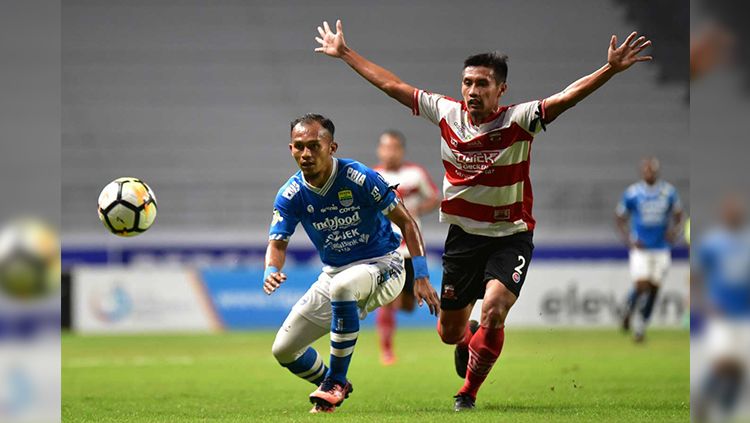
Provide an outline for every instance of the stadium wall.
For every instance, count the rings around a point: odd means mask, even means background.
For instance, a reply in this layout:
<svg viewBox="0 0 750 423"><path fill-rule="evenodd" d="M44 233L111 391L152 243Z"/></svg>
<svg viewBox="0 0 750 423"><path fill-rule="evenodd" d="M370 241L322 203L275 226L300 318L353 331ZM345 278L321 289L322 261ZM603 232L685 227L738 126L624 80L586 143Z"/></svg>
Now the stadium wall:
<svg viewBox="0 0 750 423"><path fill-rule="evenodd" d="M227 266L227 262L243 257L248 258L262 254L262 249L254 248L205 251L155 247L151 250L121 251L98 264L95 259L105 257L95 251L67 251L64 255L68 263L78 263L71 269L73 329L80 333L126 333L274 329L279 327L288 312L319 274L320 265L313 250L292 250L290 265L284 268L290 278L273 296L266 296L260 288L263 270L258 263ZM625 299L631 287L625 249L616 247L541 247L537 249L521 297L509 317L508 325L538 327L604 327L618 324ZM673 252L675 261L662 288L653 319L655 326L677 327L683 324L689 296L687 250L678 249ZM400 326L433 326L434 320L425 309L418 309L413 313L399 315ZM441 266L437 260L431 263L431 281L438 288L441 283ZM370 327L375 320L369 315L363 324ZM432 251L431 257L440 257L439 251ZM209 253L213 254L213 264L209 264ZM81 264L87 256L89 264Z"/></svg>

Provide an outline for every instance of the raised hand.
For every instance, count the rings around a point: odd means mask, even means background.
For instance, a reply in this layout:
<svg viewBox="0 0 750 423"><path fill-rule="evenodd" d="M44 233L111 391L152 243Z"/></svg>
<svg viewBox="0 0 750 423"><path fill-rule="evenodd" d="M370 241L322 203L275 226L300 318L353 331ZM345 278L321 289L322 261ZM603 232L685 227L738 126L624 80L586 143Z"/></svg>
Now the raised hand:
<svg viewBox="0 0 750 423"><path fill-rule="evenodd" d="M627 69L635 63L652 60L652 56L643 56L639 55L643 50L651 45L651 41L642 36L635 39L637 32L632 32L621 45L617 48L617 39L616 35L612 35L608 53L608 63L615 72L621 72Z"/></svg>
<svg viewBox="0 0 750 423"><path fill-rule="evenodd" d="M336 25L336 33L333 33L327 21L323 21L323 27L318 26L317 29L320 36L315 38L316 40L321 46L315 49L316 52L320 52L332 57L340 58L347 47L344 38L341 20L337 20Z"/></svg>

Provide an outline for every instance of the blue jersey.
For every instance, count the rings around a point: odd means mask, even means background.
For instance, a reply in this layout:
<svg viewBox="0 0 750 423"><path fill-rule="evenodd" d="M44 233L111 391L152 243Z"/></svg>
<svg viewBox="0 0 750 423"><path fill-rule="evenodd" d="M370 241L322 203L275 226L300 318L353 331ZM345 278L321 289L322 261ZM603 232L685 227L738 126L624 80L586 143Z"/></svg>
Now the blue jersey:
<svg viewBox="0 0 750 423"><path fill-rule="evenodd" d="M306 183L300 170L279 189L274 205L273 217L269 233L270 240L288 240L300 222L317 249L324 264L336 267L345 265L360 260L382 256L398 248L401 238L394 232L386 215L396 207L399 200L391 186L375 171L354 160L334 158L332 175L322 188L317 188Z"/></svg>
<svg viewBox="0 0 750 423"><path fill-rule="evenodd" d="M651 186L642 181L632 185L626 189L616 210L619 216L630 216L631 237L633 241L638 241L647 249L664 249L669 247L666 235L672 215L682 209L681 203L676 189L669 183L660 180Z"/></svg>
<svg viewBox="0 0 750 423"><path fill-rule="evenodd" d="M729 317L739 317L750 318L750 230L743 230L734 232L721 228L709 232L699 246L699 260L704 282L705 292L711 304Z"/></svg>

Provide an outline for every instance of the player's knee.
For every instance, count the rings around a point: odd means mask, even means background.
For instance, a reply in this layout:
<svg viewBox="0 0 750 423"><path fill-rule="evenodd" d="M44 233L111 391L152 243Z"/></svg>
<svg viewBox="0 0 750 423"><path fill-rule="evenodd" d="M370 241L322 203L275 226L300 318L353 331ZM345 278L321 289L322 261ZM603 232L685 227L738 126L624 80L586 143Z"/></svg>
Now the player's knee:
<svg viewBox="0 0 750 423"><path fill-rule="evenodd" d="M356 299L355 290L355 282L352 280L343 279L339 280L334 279L331 283L329 289L330 295L332 300L342 300L347 301Z"/></svg>
<svg viewBox="0 0 750 423"><path fill-rule="evenodd" d="M296 352L291 350L289 343L285 342L283 338L277 336L272 346L272 354L280 364L285 364L293 362L296 358L295 355Z"/></svg>
<svg viewBox="0 0 750 423"><path fill-rule="evenodd" d="M449 325L441 325L441 329L439 332L440 337L443 343L447 344L452 345L460 343L463 339L466 333L466 329L465 325L461 326Z"/></svg>
<svg viewBox="0 0 750 423"><path fill-rule="evenodd" d="M482 311L482 326L494 328L502 325L505 323L505 319L508 313L510 306L502 301L498 301L492 304L485 304Z"/></svg>

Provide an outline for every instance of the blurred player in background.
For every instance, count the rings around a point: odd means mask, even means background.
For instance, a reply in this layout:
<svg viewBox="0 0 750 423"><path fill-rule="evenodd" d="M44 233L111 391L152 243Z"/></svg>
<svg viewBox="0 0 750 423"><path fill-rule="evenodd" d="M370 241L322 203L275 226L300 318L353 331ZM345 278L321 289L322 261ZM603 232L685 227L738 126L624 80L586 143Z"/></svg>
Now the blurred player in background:
<svg viewBox="0 0 750 423"><path fill-rule="evenodd" d="M746 206L742 198L731 194L722 201L720 213L720 223L704 235L698 245L698 270L691 275L693 286L693 309L700 309L707 317L704 350L708 364L707 374L701 380L702 384L693 400L693 414L697 421L727 421L735 411L750 364L750 273L750 229L747 225Z"/></svg>
<svg viewBox="0 0 750 423"><path fill-rule="evenodd" d="M455 397L454 410L459 411L473 409L478 391L500 354L504 341L504 328L506 316L518 297L527 274L533 248L533 232L535 221L532 215L533 197L530 178L530 149L534 136L560 115L599 88L615 75L638 62L652 60L639 54L652 43L634 32L618 47L616 35L611 37L606 64L594 72L576 81L560 92L542 100L501 107L498 102L507 89L507 57L496 53L477 54L465 59L461 80L462 101L418 89L406 83L391 72L364 58L345 44L341 21L337 21L335 33L325 21L316 40L320 45L315 51L341 59L366 80L411 110L414 115L421 115L440 128L442 160L446 171L439 220L451 224L445 246L441 300L441 312L438 331L443 342L456 345L456 367L458 375L466 379ZM475 334L468 323L475 300L483 298L480 324Z"/></svg>
<svg viewBox="0 0 750 423"><path fill-rule="evenodd" d="M671 184L659 179L659 161L653 157L642 159L641 168L642 180L629 186L625 191L616 208L616 222L621 236L630 249L630 272L635 286L626 303L622 325L624 330L630 330L632 313L637 310L636 318L633 323L633 334L635 342L643 342L645 335L645 330L653 311L659 288L665 277L671 263L671 244L677 240L682 227L683 210L677 191Z"/></svg>
<svg viewBox="0 0 750 423"><path fill-rule="evenodd" d="M418 164L404 161L406 143L404 135L400 132L395 130L387 130L380 136L377 152L379 164L373 168L382 175L389 185L397 187L397 192L404 205L419 226L420 217L437 209L439 205L439 191L424 168ZM385 365L395 364L396 358L393 348L393 339L396 327L396 311L412 312L416 304L414 293L414 281L412 260L406 245L403 239L398 251L404 256L406 277L403 291L393 302L378 308L376 322L377 330L380 338L381 362Z"/></svg>
<svg viewBox="0 0 750 423"><path fill-rule="evenodd" d="M324 268L318 279L295 305L277 334L272 351L279 363L297 376L319 386L309 397L314 406L311 413L333 412L354 389L347 379L347 372L359 332L359 320L378 307L393 301L402 290L405 276L402 256L396 251L402 239L392 230L391 222L400 229L414 263L415 293L420 305L426 300L432 314L439 313L439 298L429 282L424 246L418 226L386 181L376 172L353 160L333 158L338 145L334 140L335 127L330 120L320 115L308 114L292 121L289 149L300 170L280 188L275 201L267 251L263 289L270 296L288 277L280 271L284 266L288 241L300 222L321 256ZM309 344L328 333L331 335L330 369L326 367L319 355Z"/></svg>

